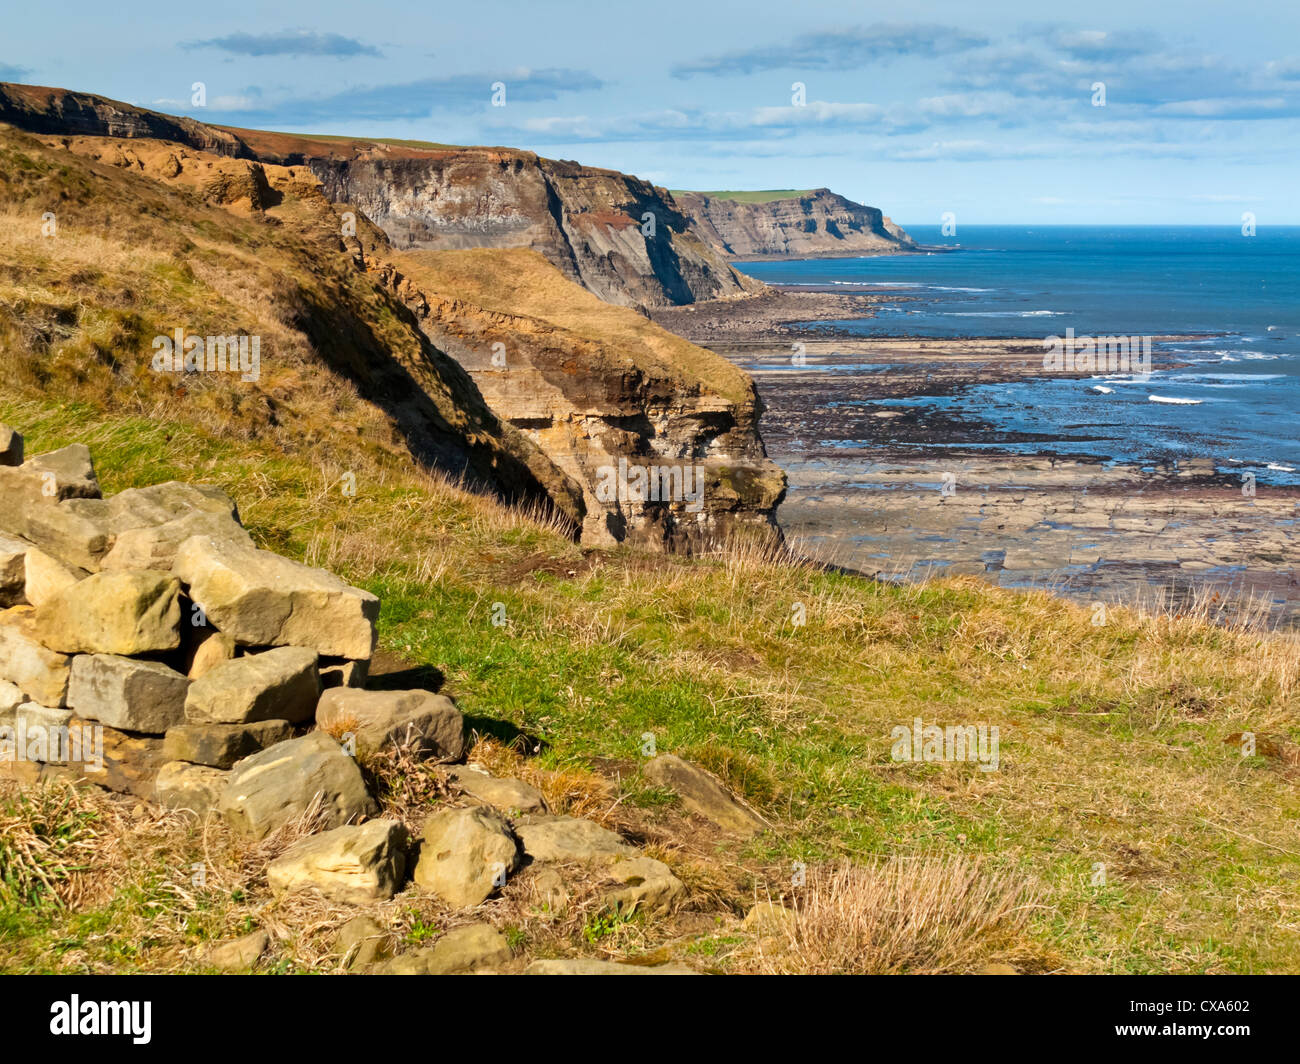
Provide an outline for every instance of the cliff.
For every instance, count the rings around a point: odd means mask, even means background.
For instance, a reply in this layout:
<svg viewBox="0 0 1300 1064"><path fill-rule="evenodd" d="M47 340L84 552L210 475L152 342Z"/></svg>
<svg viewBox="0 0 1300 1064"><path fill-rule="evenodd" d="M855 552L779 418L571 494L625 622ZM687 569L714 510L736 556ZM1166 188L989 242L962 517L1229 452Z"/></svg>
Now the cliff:
<svg viewBox="0 0 1300 1064"><path fill-rule="evenodd" d="M540 253L566 276L611 304L638 307L675 305L763 290L763 285L730 267L717 249L691 230L691 221L664 190L630 175L506 148L460 148L314 139L248 130L234 131L262 160L311 168L331 201L353 204L385 232L396 248L403 250L454 250L470 248L529 248Z"/></svg>
<svg viewBox="0 0 1300 1064"><path fill-rule="evenodd" d="M788 190L766 193L704 192L673 192L674 200L691 219L691 228L702 240L719 248L730 259L844 257L915 250L916 244L909 235L875 208L858 204L825 188L806 191Z"/></svg>
<svg viewBox="0 0 1300 1064"><path fill-rule="evenodd" d="M535 443L582 491L585 514L581 541L601 546L622 542L687 553L738 537L779 538L774 512L785 491L785 474L767 458L757 427L761 406L751 378L725 360L651 324L631 309L611 306L568 281L538 253L527 249L388 254L378 247L379 268L391 270L391 284L413 310L430 340L464 364L491 408Z"/></svg>
<svg viewBox="0 0 1300 1064"><path fill-rule="evenodd" d="M0 257L0 277L31 278L0 289L0 342L8 342L20 379L133 410L176 403L225 432L332 449L356 437L402 446L417 461L514 500L545 506L594 545L633 541L660 549L693 549L750 529L777 536L773 512L784 491L784 475L766 458L757 428L759 405L751 380L723 359L668 333L633 310L604 303L530 248L403 252L353 203L332 203L312 169L196 149L182 141L56 133L33 137L0 126L7 162L0 172L0 210L13 216L15 238ZM151 370L151 339L179 328L190 334L260 336L262 373L250 382L228 373L161 374ZM42 213L56 204L58 238L41 237ZM651 472L668 476L669 492L637 486Z"/></svg>

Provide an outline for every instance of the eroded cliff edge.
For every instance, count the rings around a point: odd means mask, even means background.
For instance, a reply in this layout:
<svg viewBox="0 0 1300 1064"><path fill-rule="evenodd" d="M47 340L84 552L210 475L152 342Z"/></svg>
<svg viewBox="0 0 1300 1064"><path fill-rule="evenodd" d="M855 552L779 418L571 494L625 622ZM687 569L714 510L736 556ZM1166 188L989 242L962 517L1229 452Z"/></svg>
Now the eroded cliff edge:
<svg viewBox="0 0 1300 1064"><path fill-rule="evenodd" d="M839 257L912 251L918 247L911 237L878 209L854 202L824 187L816 190L756 193L674 191L673 199L691 219L691 227L704 242L711 243L732 259Z"/></svg>
<svg viewBox="0 0 1300 1064"><path fill-rule="evenodd" d="M630 541L666 550L693 549L746 532L779 537L774 515L785 486L784 474L766 458L757 427L760 407L751 379L725 360L654 325L634 310L605 303L530 248L411 252L398 249L357 203L332 202L312 168L257 161L245 141L210 140L203 128L110 102L88 109L43 89L36 102L3 112L43 131L36 139L8 130L12 167L0 173L5 208L24 223L1 265L18 277L35 265L51 279L40 290L59 294L38 307L23 285L18 316L0 320L27 377L61 388L66 377L113 404L181 403L205 421L226 419L229 431L328 440L337 434L387 434L419 460L491 487L512 499L545 501L594 545ZM256 382L239 382L232 376L154 374L149 367L151 336L190 333L253 334L262 337L262 373ZM59 240L43 243L37 231L46 203L58 204ZM637 469L668 478L668 493L639 488ZM94 269L61 258L62 251L93 256ZM85 134L86 128L122 128L123 137ZM58 132L59 114L76 113L70 129ZM118 322L107 336L101 319ZM178 139L149 138L152 129Z"/></svg>

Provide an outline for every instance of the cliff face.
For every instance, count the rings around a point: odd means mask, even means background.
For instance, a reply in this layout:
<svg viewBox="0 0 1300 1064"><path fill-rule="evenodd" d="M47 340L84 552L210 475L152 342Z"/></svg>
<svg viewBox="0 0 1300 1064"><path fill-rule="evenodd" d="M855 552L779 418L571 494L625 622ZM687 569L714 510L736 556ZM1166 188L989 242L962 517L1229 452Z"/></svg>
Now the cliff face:
<svg viewBox="0 0 1300 1064"><path fill-rule="evenodd" d="M184 117L173 117L94 95L60 89L0 82L0 122L28 132L41 134L99 136L121 138L152 138L185 145L192 148L235 157L251 158L252 154L238 137L227 131Z"/></svg>
<svg viewBox="0 0 1300 1064"><path fill-rule="evenodd" d="M0 347L14 353L19 371L49 389L63 388L139 409L174 402L227 432L325 448L340 435L374 440L516 500L542 504L573 524L587 544L633 542L664 550L692 549L745 532L779 537L773 514L786 486L783 473L766 457L757 426L760 407L751 379L727 361L656 326L634 310L605 303L530 248L403 252L353 203L332 203L312 169L196 149L181 141L88 135L62 130L35 138L0 125L0 210L22 221L18 240L0 251ZM260 336L261 371L249 382L228 373L152 372L150 339L184 330L185 335ZM58 240L39 236L42 212L56 204ZM579 188L588 175L578 167L570 176Z"/></svg>
<svg viewBox="0 0 1300 1064"><path fill-rule="evenodd" d="M832 257L899 252L916 249L915 241L877 209L859 204L824 188L760 201L744 201L722 195L698 192L674 192L675 201L691 219L692 228L703 240L719 247L728 258L753 259L772 257Z"/></svg>
<svg viewBox="0 0 1300 1064"><path fill-rule="evenodd" d="M31 136L0 123L0 214L10 220L0 247L0 349L6 374L43 391L131 412L167 408L214 432L261 440L268 446L337 456L363 445L441 472L512 501L551 509L577 531L584 517L580 490L528 438L494 414L460 364L429 342L407 307L359 264L340 235L339 218L309 173L195 150L177 142L62 135ZM217 364L158 368L158 337L170 340L178 330L186 337L257 338L257 362ZM42 233L43 215L53 206L57 233Z"/></svg>
<svg viewBox="0 0 1300 1064"><path fill-rule="evenodd" d="M658 549L688 551L742 536L779 537L774 512L785 491L785 475L767 458L758 431L760 404L751 379L721 358L651 324L630 309L612 307L568 281L536 252L528 250L399 253L385 257L382 248L366 252L415 314L431 341L464 364L493 411L535 443L583 491L583 543L607 545L624 541Z"/></svg>
<svg viewBox="0 0 1300 1064"><path fill-rule="evenodd" d="M666 192L633 176L503 148L423 149L382 144L322 142L296 138L293 143L242 129L239 134L263 159L309 166L332 201L358 206L402 250L450 250L472 248L530 248L539 252L566 276L611 304L638 307L674 305L762 290L763 286L728 265L718 250L700 238Z"/></svg>
<svg viewBox="0 0 1300 1064"><path fill-rule="evenodd" d="M629 175L510 149L440 146L420 147L361 141L315 139L286 134L211 126L188 118L168 116L90 94L64 90L0 83L0 121L33 133L164 140L204 151L276 165L308 167L318 178L327 198L358 207L401 249L534 248L571 279L611 304L639 307L675 305L763 290L764 285L735 271L715 247L700 238L666 191Z"/></svg>

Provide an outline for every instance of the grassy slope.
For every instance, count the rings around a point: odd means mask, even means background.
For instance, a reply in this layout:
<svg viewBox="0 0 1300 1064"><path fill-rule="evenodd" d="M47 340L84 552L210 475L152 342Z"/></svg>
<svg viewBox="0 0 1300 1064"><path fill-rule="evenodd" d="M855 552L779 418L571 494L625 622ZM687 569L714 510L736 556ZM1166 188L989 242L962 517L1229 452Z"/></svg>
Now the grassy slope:
<svg viewBox="0 0 1300 1064"><path fill-rule="evenodd" d="M657 367L668 378L685 374L698 378L709 390L738 403L749 397L750 379L727 360L650 323L633 309L611 305L566 278L539 253L528 249L476 249L461 251L416 251L393 256L417 285L440 296L465 300L490 312L536 318L603 347L609 360L617 359L630 369Z"/></svg>
<svg viewBox="0 0 1300 1064"><path fill-rule="evenodd" d="M1189 620L1145 620L1113 612L1105 627L1093 627L1088 612L1039 594L1015 594L967 580L903 588L748 559L663 560L624 552L586 557L572 544L471 496L398 472L362 468L355 500L333 491L336 471L247 441L234 443L175 420L131 418L0 391L0 419L27 429L31 454L77 440L92 445L107 490L177 478L215 480L233 493L258 541L342 573L382 596L381 645L409 660L438 667L476 729L505 736L517 728L550 744L533 763L574 772L614 760L625 766L624 805L652 824L673 811L634 771L642 734L719 772L778 825L767 838L715 857L778 895L795 860L932 852L983 855L994 865L1042 883L1046 902L1019 954L1033 967L1094 971L1297 971L1297 806L1292 770L1275 758L1243 758L1224 738L1240 729L1295 737L1297 643L1217 630ZM47 910L0 917L0 937L33 963L47 949L53 965L159 966L164 954L119 956L87 929L120 921L150 893L139 885L75 918ZM988 721L1002 728L1002 771L984 774L969 765L891 763L889 729L916 716L943 723ZM704 886L727 904L743 905L748 878ZM191 912L190 943L216 932ZM508 626L490 625L491 603L506 603ZM1095 861L1107 865L1107 886L1090 885ZM795 601L807 606L807 626L790 624ZM725 955L730 938L698 947Z"/></svg>

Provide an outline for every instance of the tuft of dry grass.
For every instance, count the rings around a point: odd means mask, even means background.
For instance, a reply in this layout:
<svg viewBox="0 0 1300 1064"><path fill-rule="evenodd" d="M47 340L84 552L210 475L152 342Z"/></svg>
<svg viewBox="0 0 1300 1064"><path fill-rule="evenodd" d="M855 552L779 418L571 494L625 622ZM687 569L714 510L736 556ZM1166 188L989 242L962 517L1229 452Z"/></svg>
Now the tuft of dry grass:
<svg viewBox="0 0 1300 1064"><path fill-rule="evenodd" d="M1037 901L1037 888L1008 872L994 870L982 860L956 856L924 855L912 858L896 857L866 865L841 864L808 869L806 886L796 893L796 905L773 950L761 950L756 969L771 974L953 974L969 972L995 952L1005 950L1026 926Z"/></svg>

